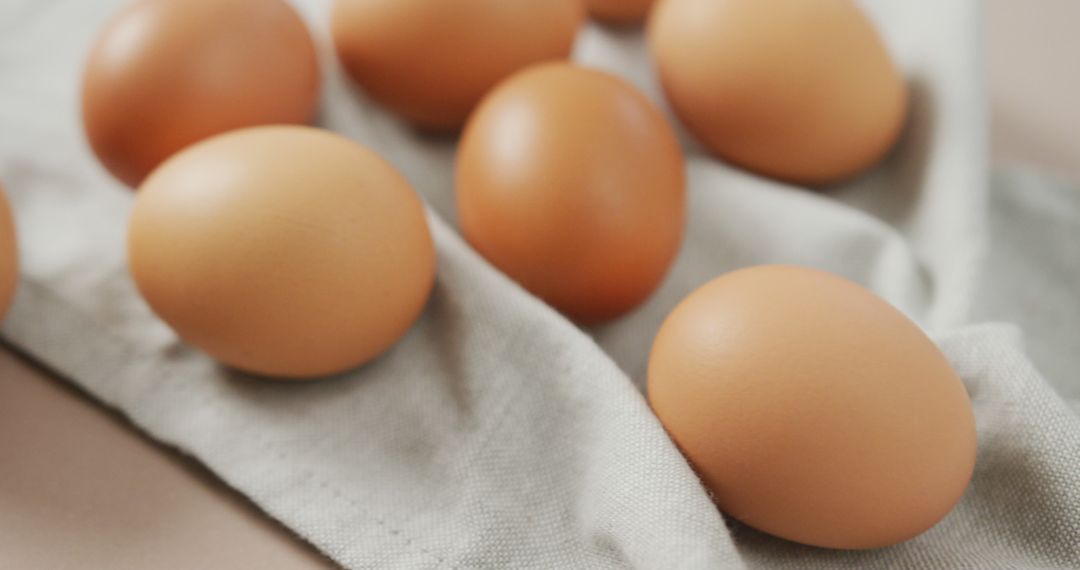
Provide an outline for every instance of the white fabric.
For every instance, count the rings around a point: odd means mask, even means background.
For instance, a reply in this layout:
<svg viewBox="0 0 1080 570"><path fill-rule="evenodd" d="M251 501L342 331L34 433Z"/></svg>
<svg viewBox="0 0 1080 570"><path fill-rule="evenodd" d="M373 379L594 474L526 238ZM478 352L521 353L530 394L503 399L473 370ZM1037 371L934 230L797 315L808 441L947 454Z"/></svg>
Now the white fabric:
<svg viewBox="0 0 1080 570"><path fill-rule="evenodd" d="M731 568L756 567L1080 568L1080 420L1063 397L1079 399L1080 192L1021 174L988 183L975 1L864 2L912 81L911 125L897 151L873 174L825 194L793 188L727 167L687 143L690 202L688 234L677 264L659 292L637 313L583 333L486 264L460 240L453 228L452 141L418 136L348 87L326 49L327 0L298 2L320 41L328 79L320 123L371 145L403 170L430 204L440 263L438 282L426 312L406 338L383 359L340 378L302 384L260 382L223 369L176 339L137 298L124 267L123 233L131 195L100 170L83 143L78 118L78 76L87 43L122 0L0 0L0 175L16 208L26 276L3 331L6 339L126 414L149 434L197 457L230 484L345 567ZM874 552L837 552L798 546L723 520L648 408L638 388L653 333L666 312L692 288L729 269L764 262L791 262L826 268L868 285L931 330L965 381L976 408L980 445L975 480L957 509L938 527L908 543ZM590 27L579 37L576 59L623 74L661 102L639 33ZM1049 383L1028 363L1027 349L1053 381ZM988 319L1005 319L1021 325L972 325Z"/></svg>

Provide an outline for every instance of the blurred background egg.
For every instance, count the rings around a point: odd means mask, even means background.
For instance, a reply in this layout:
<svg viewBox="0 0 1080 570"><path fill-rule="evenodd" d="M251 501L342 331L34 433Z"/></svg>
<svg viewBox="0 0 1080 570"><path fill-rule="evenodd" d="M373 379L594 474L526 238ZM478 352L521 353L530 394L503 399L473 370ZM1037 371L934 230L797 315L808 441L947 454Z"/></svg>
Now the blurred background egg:
<svg viewBox="0 0 1080 570"><path fill-rule="evenodd" d="M654 0L585 0L589 15L593 18L601 22L619 25L627 25L640 23L644 21Z"/></svg>
<svg viewBox="0 0 1080 570"><path fill-rule="evenodd" d="M232 129L263 124L308 122L317 108L320 78L315 50L307 28L296 12L282 0L139 0L117 15L101 32L86 64L82 94L83 122L90 145L104 166L120 180L134 187L160 162L184 147L206 137Z"/></svg>
<svg viewBox="0 0 1080 570"><path fill-rule="evenodd" d="M434 282L435 253L421 200L398 172L371 151L334 133L308 127L278 126L239 130L208 139L177 154L152 173L139 190L129 226L128 242L130 271L140 291L152 309L184 339L224 363L248 372L277 377L313 377L344 371L373 359L402 337L421 312Z"/></svg>
<svg viewBox="0 0 1080 570"><path fill-rule="evenodd" d="M14 222L10 208L2 185L0 185L0 319L1 321L12 303L18 280L18 255Z"/></svg>
<svg viewBox="0 0 1080 570"><path fill-rule="evenodd" d="M664 90L677 115L700 142L718 157L768 176L806 184L826 184L849 178L874 164L889 150L902 130L908 102L904 80L870 21L851 0L661 0L649 20L649 42Z"/></svg>
<svg viewBox="0 0 1080 570"><path fill-rule="evenodd" d="M459 128L475 105L499 80L524 67L539 61L568 58L584 14L579 0L336 0L332 11L332 34L342 66L367 94L417 126L438 130L451 130Z"/></svg>
<svg viewBox="0 0 1080 570"><path fill-rule="evenodd" d="M742 522L773 535L810 545L848 549L882 547L914 537L942 519L961 497L972 476L977 441L971 405L962 383L934 343L913 323L881 299L852 282L821 271L789 266L760 266L728 273L695 290L670 313L655 338L648 369L648 398L656 414L712 492L719 508Z"/></svg>
<svg viewBox="0 0 1080 570"><path fill-rule="evenodd" d="M613 75L568 64L556 63L532 67L503 82L485 99L467 124L459 147L456 166L456 194L460 228L469 242L487 259L512 278L568 316L582 323L600 322L622 314L643 301L660 283L678 250L683 232L685 201L683 158L675 134L659 110L634 87Z"/></svg>

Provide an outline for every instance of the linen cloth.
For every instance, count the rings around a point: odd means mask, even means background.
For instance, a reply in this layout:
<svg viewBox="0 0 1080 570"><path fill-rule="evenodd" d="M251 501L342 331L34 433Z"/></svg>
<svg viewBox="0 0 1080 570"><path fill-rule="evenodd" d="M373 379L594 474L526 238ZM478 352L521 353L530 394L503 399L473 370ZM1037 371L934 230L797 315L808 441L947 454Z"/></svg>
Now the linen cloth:
<svg viewBox="0 0 1080 570"><path fill-rule="evenodd" d="M689 219L684 246L664 285L642 308L610 324L582 332L479 258L454 231L452 172L454 140L418 135L349 86L329 54L326 1L297 1L321 47L326 80L320 123L373 147L403 171L427 201L439 255L439 276L427 310L405 339L381 359L341 377L308 383L265 382L223 368L178 340L141 302L125 270L123 236L132 196L97 165L83 140L78 115L78 80L87 45L123 0L0 0L0 175L16 211L25 278L3 330L4 338L126 415L152 436L194 456L269 513L346 568L897 568L1080 568L1080 297L1080 191L1024 172L988 180L976 1L863 2L910 80L913 110L903 140L881 167L853 182L819 194L754 176L709 157L682 134L688 156ZM795 545L724 520L648 408L640 390L652 336L666 313L691 289L732 268L773 262L798 263L834 271L869 286L931 331L967 385L975 407L980 442L975 478L956 510L934 529L907 543L876 551L842 552ZM625 76L664 106L639 31L589 27L579 35L575 59Z"/></svg>

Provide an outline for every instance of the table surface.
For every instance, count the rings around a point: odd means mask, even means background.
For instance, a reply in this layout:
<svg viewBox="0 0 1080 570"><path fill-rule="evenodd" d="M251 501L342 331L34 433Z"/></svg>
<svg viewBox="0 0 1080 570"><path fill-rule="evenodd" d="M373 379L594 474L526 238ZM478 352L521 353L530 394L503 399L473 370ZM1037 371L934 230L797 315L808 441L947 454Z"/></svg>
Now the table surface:
<svg viewBox="0 0 1080 570"><path fill-rule="evenodd" d="M66 382L0 344L0 568L107 568L254 568L301 570L335 568L334 564L271 519L192 460L148 440L119 415L100 406ZM1080 181L1080 113L1075 106L1080 99L1080 74L1074 68L1080 42L1073 29L1080 18L1080 3L1073 0L986 0L984 4L987 80L990 100L992 160L996 166L1023 162Z"/></svg>

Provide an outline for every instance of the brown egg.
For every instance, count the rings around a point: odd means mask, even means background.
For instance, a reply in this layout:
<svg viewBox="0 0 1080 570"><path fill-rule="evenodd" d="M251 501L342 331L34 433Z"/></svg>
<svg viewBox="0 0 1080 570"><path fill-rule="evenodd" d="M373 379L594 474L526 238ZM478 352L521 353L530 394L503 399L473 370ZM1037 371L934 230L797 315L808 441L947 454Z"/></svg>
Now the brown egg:
<svg viewBox="0 0 1080 570"><path fill-rule="evenodd" d="M402 337L421 312L433 284L436 257L421 201L400 173L371 151L334 133L308 127L280 126L240 130L214 137L186 149L155 170L139 190L130 223L128 238L130 271L149 306L183 338L224 363L243 370L275 377L314 377L343 371L373 359Z"/></svg>
<svg viewBox="0 0 1080 570"><path fill-rule="evenodd" d="M134 187L160 162L191 143L228 130L263 124L308 122L317 108L320 76L313 43L304 23L289 5L281 0L138 0L112 20L100 35L87 61L83 86L83 120L90 145L105 167L120 180Z"/></svg>
<svg viewBox="0 0 1080 570"><path fill-rule="evenodd" d="M654 0L585 0L588 11L591 17L600 21L617 25L625 25L641 23L645 20Z"/></svg>
<svg viewBox="0 0 1080 570"><path fill-rule="evenodd" d="M976 439L972 408L962 383L939 350L911 320L857 284L821 271L789 266L761 266L729 273L706 284L684 299L665 320L653 345L648 372L648 397L654 411L707 485L720 509L746 524L779 537L815 546L848 549L882 547L914 537L941 520L961 497L971 477L975 461Z"/></svg>
<svg viewBox="0 0 1080 570"><path fill-rule="evenodd" d="M508 79L488 96L470 119L459 146L456 175L457 201L460 227L468 241L493 264L566 315L585 324L615 318L643 301L659 284L677 252L683 231L685 202L683 159L675 134L658 109L631 85L609 74L567 64L549 64L531 68Z"/></svg>
<svg viewBox="0 0 1080 570"><path fill-rule="evenodd" d="M676 113L694 135L718 157L769 176L807 184L825 184L851 177L878 161L893 144L902 129L908 100L903 78L869 20L851 0L662 0L650 18L649 41L664 89Z"/></svg>
<svg viewBox="0 0 1080 570"><path fill-rule="evenodd" d="M332 33L340 61L350 76L372 97L419 127L442 130L459 128L483 95L500 80L521 68L540 61L568 58L584 13L578 0L337 0L333 8Z"/></svg>
<svg viewBox="0 0 1080 570"><path fill-rule="evenodd" d="M0 185L0 320L2 320L12 303L18 280L18 255L14 222L2 185Z"/></svg>

